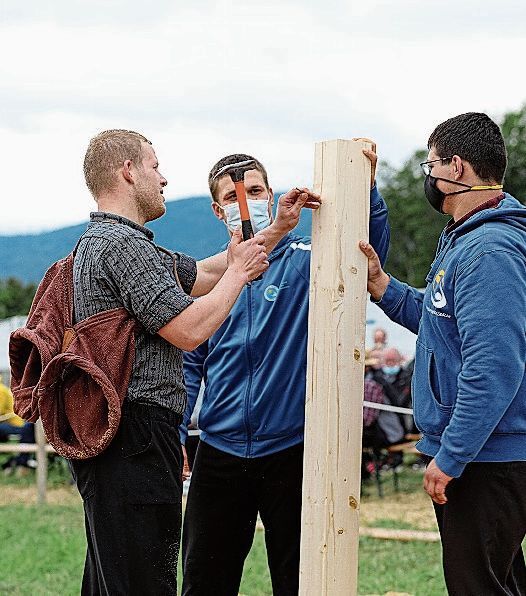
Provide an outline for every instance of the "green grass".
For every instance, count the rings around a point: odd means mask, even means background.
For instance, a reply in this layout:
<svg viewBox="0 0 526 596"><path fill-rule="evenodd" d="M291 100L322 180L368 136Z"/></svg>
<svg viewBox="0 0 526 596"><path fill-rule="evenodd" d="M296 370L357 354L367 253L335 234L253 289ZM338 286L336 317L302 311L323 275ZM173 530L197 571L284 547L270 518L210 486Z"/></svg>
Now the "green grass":
<svg viewBox="0 0 526 596"><path fill-rule="evenodd" d="M0 544L2 544L2 573L0 579L0 593L15 596L37 595L42 596L79 594L85 544L82 508L78 506L47 506L43 507L19 505L11 505L0 508Z"/></svg>
<svg viewBox="0 0 526 596"><path fill-rule="evenodd" d="M416 596L444 596L446 592L442 574L440 545L436 543L384 541L368 538L360 538L359 594L384 594L389 591L410 593ZM266 562L263 533L258 531L250 555L246 562L240 592L248 596L272 596L270 579Z"/></svg>
<svg viewBox="0 0 526 596"><path fill-rule="evenodd" d="M254 540L253 546L249 555L245 563L243 575L239 593L249 596L265 596L272 595L270 575L267 563L263 531L257 531Z"/></svg>
<svg viewBox="0 0 526 596"><path fill-rule="evenodd" d="M56 595L65 596L78 594L85 550L82 510L80 506L48 506L40 508L36 506L10 505L0 509L0 543L2 547L2 575L0 579L0 593L12 596L52 596ZM440 548L438 544L384 541L365 538L360 540L360 564L359 587L360 594L383 594L388 591L406 592L431 596L445 593L443 585L440 563ZM252 550L246 562L240 592L249 596L271 595L269 572L267 567L263 532L257 532Z"/></svg>
<svg viewBox="0 0 526 596"><path fill-rule="evenodd" d="M443 579L441 563L441 546L437 543L386 541L368 538L361 538L359 556L359 594L384 594L389 591L398 592L404 592L418 596L443 596L447 593Z"/></svg>
<svg viewBox="0 0 526 596"><path fill-rule="evenodd" d="M372 525L376 528L392 529L401 530L414 530L414 527L410 523L399 520L395 520L387 518L381 519L376 519Z"/></svg>
<svg viewBox="0 0 526 596"><path fill-rule="evenodd" d="M85 542L81 504L37 506L31 505L11 504L0 508L0 543L2 547L2 572L0 576L0 595L19 596L72 596L79 593L85 550ZM440 545L435 543L384 541L362 537L360 544L359 594L384 594L389 591L429 596L446 594L441 570ZM263 532L257 531L253 546L245 565L240 593L249 596L264 596L272 594L265 549ZM405 469L400 478L401 492L406 493L421 489L421 475ZM0 488L26 487L35 483L34 474L24 478L0 477ZM50 470L50 486L57 486L68 481L68 472L57 462ZM376 526L390 528L411 528L407 523L386 519L377 520ZM386 474L384 481L385 503L393 493L391 478ZM365 492L371 495L363 500L377 501L376 488L370 485Z"/></svg>
<svg viewBox="0 0 526 596"><path fill-rule="evenodd" d="M48 456L48 474L47 485L49 489L62 486L71 483L71 476L68 465L66 460L58 455L53 454ZM30 487L35 485L35 473L32 469L27 476L19 477L12 475L7 476L0 474L0 491L3 486L13 486ZM4 453L0 453L0 466L17 454Z"/></svg>

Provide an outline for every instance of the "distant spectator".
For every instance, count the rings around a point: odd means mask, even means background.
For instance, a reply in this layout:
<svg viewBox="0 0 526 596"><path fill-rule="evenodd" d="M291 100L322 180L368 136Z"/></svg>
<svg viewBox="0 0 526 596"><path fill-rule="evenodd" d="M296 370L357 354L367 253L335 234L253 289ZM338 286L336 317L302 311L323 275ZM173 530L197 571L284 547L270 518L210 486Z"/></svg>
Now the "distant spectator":
<svg viewBox="0 0 526 596"><path fill-rule="evenodd" d="M368 354L367 358L373 363L370 367L371 371L377 370L381 368L383 360L383 350L375 348L368 350Z"/></svg>
<svg viewBox="0 0 526 596"><path fill-rule="evenodd" d="M365 447L372 447L376 449L381 449L401 441L404 437L404 429L396 413L364 406L363 411L363 426L362 445ZM382 385L374 380L375 373L373 368L377 363L377 359L369 352L366 356L365 364L364 397L364 401L369 402L387 405L391 405L391 402Z"/></svg>
<svg viewBox="0 0 526 596"><path fill-rule="evenodd" d="M13 413L13 396L10 390L6 385L2 383L2 379L0 375L0 442L6 442L11 434L20 436L20 442L34 443L34 425L25 421ZM7 461L3 463L2 468L6 473L11 472L14 468L19 467L27 468L29 456L21 453L8 459Z"/></svg>
<svg viewBox="0 0 526 596"><path fill-rule="evenodd" d="M383 358L382 371L390 380L394 379L401 369L401 365L402 359L400 352L395 348L386 348L383 352Z"/></svg>
<svg viewBox="0 0 526 596"><path fill-rule="evenodd" d="M382 353L382 364L375 372L373 377L375 381L381 384L391 403L396 406L408 408L412 408L411 389L411 381L413 370L412 362L406 366L402 366L402 357L399 351L395 348L386 348ZM413 433L417 431L414 425L413 416L410 414L399 414L402 423L406 433Z"/></svg>
<svg viewBox="0 0 526 596"><path fill-rule="evenodd" d="M374 349L378 350L382 350L386 348L387 344L387 332L382 328L375 328L373 336L374 345Z"/></svg>
<svg viewBox="0 0 526 596"><path fill-rule="evenodd" d="M6 385L2 383L2 378L0 375L0 441L4 442L8 440L9 435L21 435L24 424L24 420L13 413L13 396L10 390Z"/></svg>
<svg viewBox="0 0 526 596"><path fill-rule="evenodd" d="M33 454L27 453L19 453L11 457L2 464L2 469L6 475L16 472L17 476L22 476L28 473L30 468L36 468L36 461ZM34 424L26 421L20 430L20 443L35 443L35 435Z"/></svg>

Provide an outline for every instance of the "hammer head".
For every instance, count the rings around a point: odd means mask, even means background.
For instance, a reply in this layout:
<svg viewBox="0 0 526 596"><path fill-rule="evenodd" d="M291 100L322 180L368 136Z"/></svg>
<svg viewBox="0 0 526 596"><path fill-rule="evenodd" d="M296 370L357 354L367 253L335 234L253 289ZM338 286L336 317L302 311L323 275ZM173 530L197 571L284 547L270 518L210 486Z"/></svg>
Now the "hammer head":
<svg viewBox="0 0 526 596"><path fill-rule="evenodd" d="M254 169L256 164L255 160L244 160L246 161L237 162L232 164L228 164L224 166L215 174L214 179L215 180L225 175L226 173L230 175L233 182L239 182L244 180L244 175L246 171Z"/></svg>

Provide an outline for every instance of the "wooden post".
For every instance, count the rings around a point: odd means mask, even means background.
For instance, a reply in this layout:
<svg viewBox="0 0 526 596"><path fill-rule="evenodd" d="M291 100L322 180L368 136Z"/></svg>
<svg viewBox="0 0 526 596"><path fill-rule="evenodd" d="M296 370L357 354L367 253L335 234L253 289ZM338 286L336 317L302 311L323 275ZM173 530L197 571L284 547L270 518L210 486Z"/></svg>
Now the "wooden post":
<svg viewBox="0 0 526 596"><path fill-rule="evenodd" d="M35 438L37 446L36 454L37 464L36 476L37 478L37 501L39 505L46 504L47 476L47 463L46 440L41 421L39 419L35 424Z"/></svg>
<svg viewBox="0 0 526 596"><path fill-rule="evenodd" d="M315 144L314 190L322 196L323 205L313 218L307 381L300 579L300 596L344 596L357 594L362 416L363 399L367 263L358 246L359 239L368 239L370 176L370 163L361 150L372 146L362 141L333 140Z"/></svg>

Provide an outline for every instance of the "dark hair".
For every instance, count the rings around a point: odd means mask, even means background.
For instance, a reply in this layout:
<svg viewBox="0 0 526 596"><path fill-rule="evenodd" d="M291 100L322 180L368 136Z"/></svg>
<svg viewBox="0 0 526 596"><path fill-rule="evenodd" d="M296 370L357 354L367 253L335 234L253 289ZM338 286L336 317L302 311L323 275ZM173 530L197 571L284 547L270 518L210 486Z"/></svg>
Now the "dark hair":
<svg viewBox="0 0 526 596"><path fill-rule="evenodd" d="M251 156L246 154L233 154L224 157L215 164L210 171L208 178L208 183L211 194L214 201L217 201L215 194L217 190L218 181L224 176L214 179L214 178L218 171L225 166L228 165L243 161L254 160L255 164L254 168L261 173L266 187L269 190L268 178L267 173L263 165L258 160Z"/></svg>
<svg viewBox="0 0 526 596"><path fill-rule="evenodd" d="M470 163L478 177L482 180L488 182L494 181L501 183L504 177L507 164L507 158L504 140L500 129L496 123L484 113L470 112L453 117L438 125L429 137L428 144L428 149L433 148L439 157L448 157L456 155Z"/></svg>

